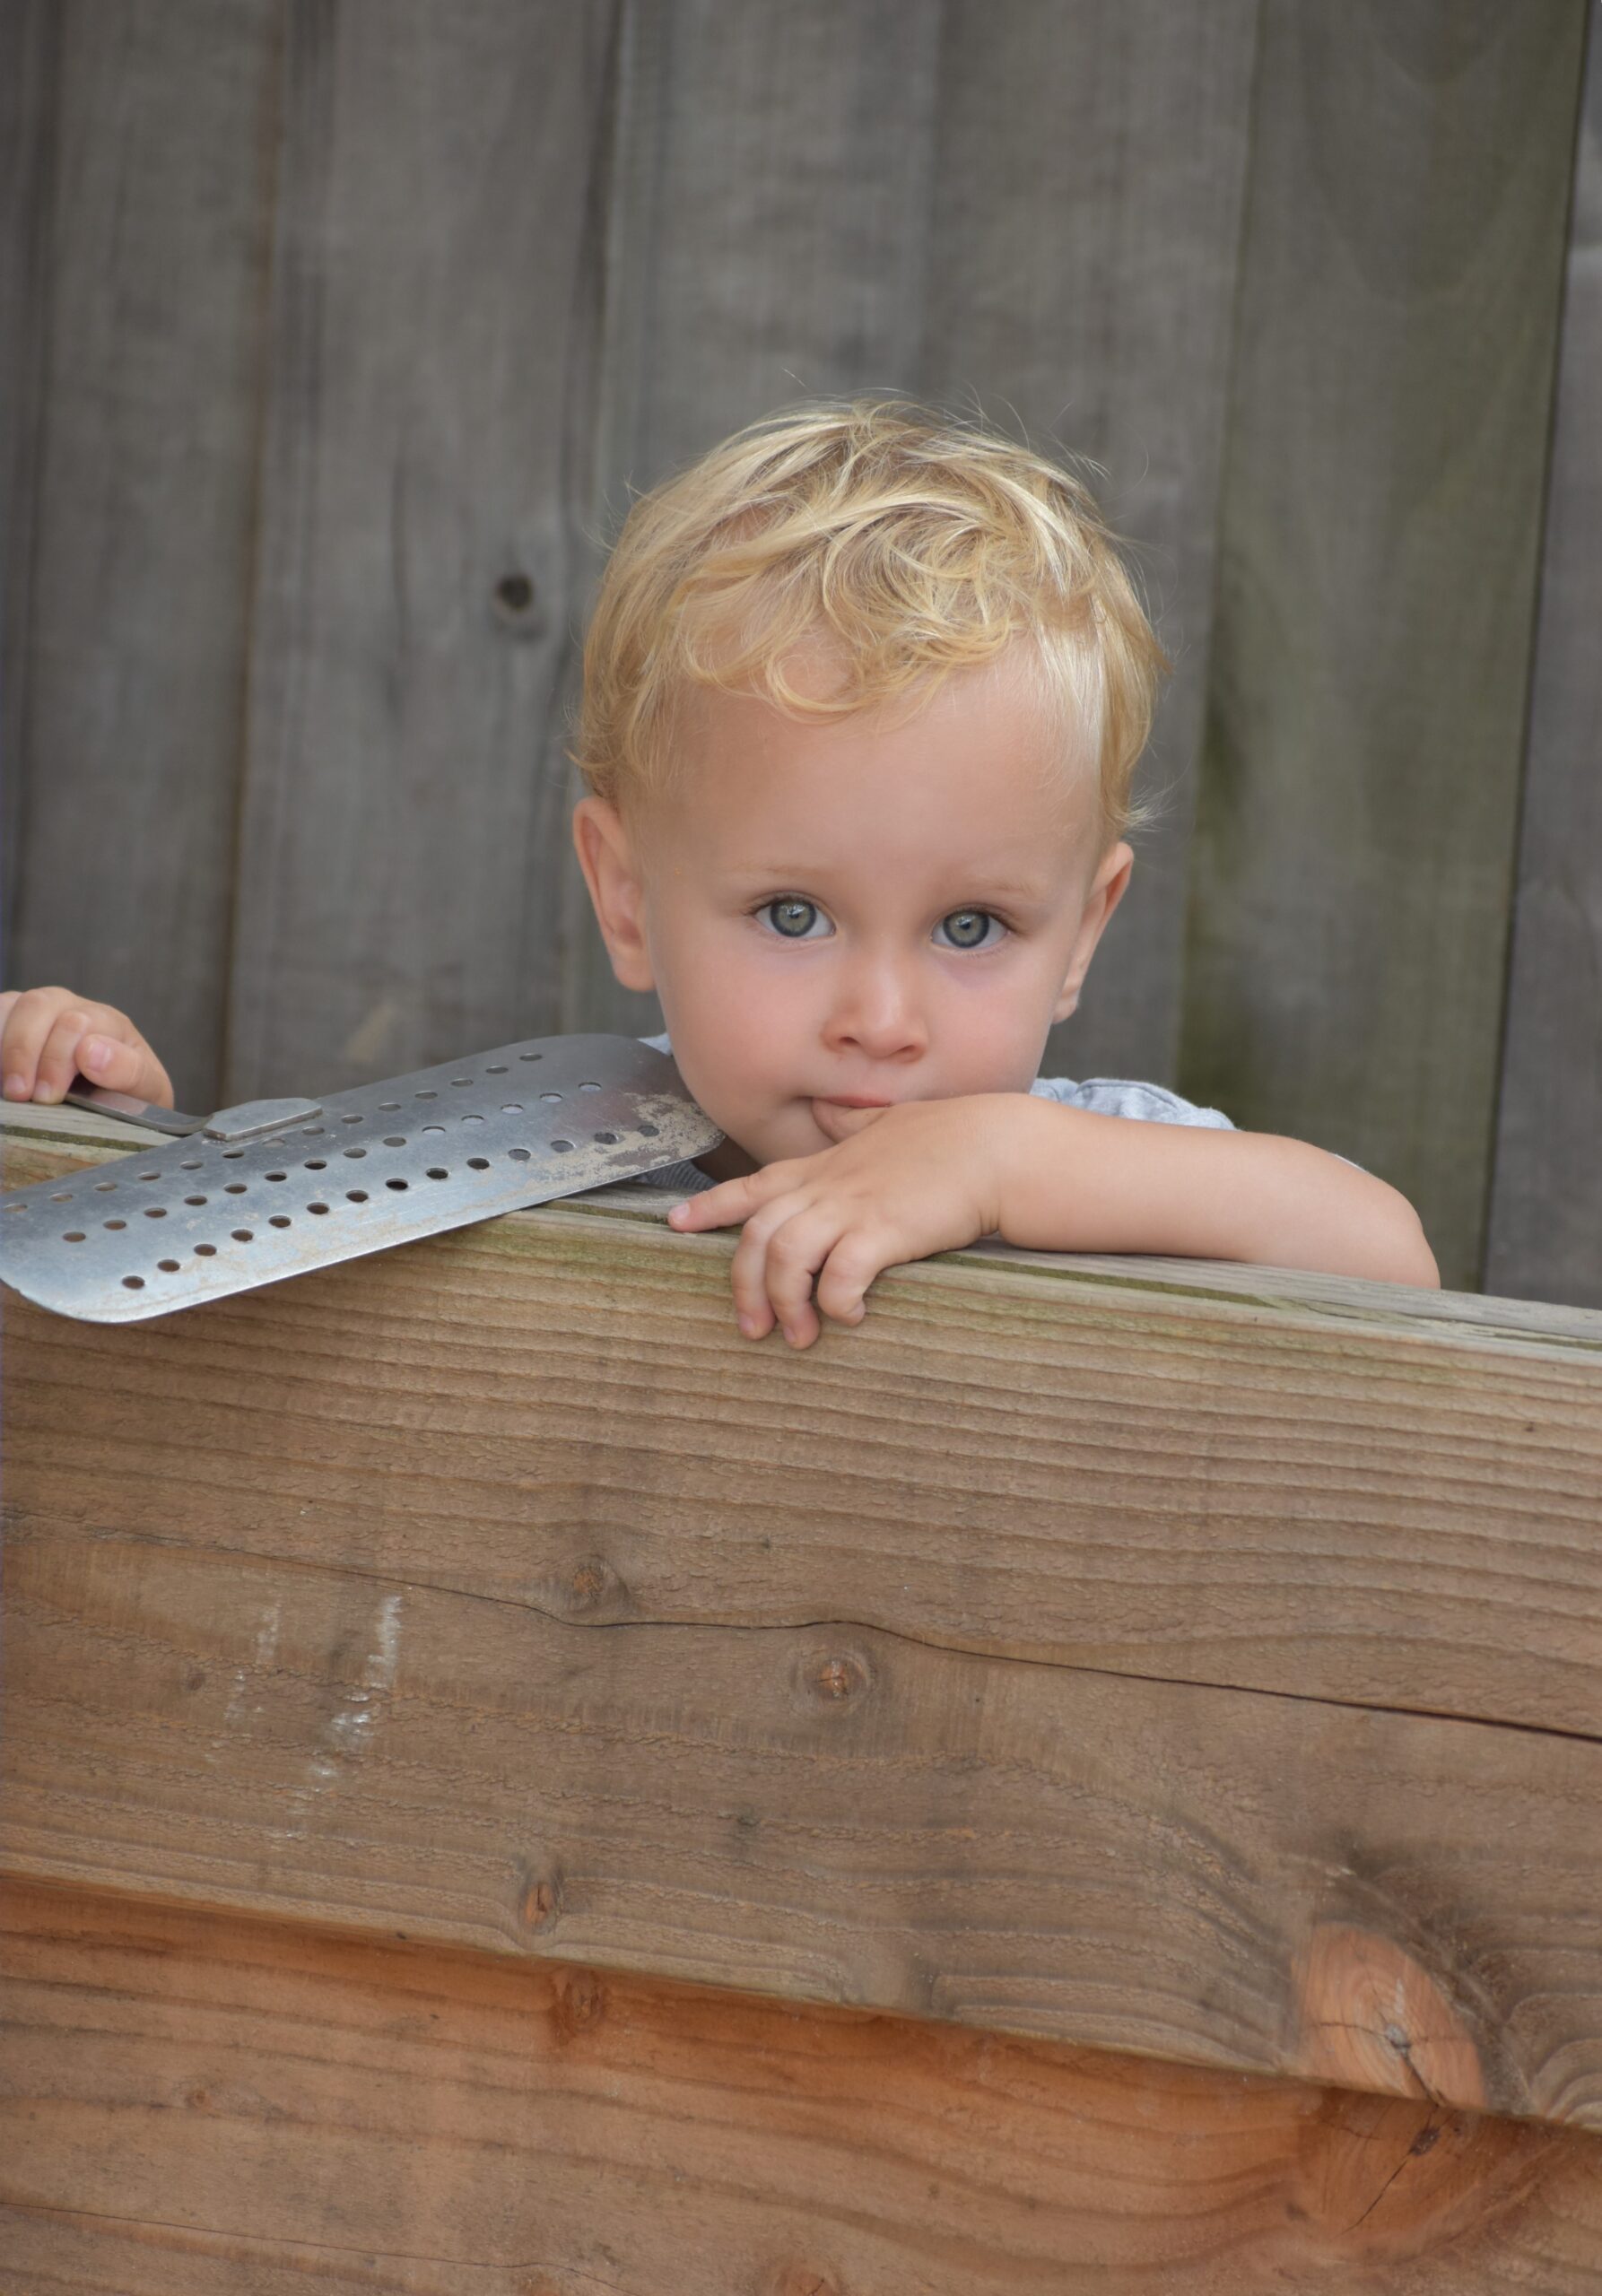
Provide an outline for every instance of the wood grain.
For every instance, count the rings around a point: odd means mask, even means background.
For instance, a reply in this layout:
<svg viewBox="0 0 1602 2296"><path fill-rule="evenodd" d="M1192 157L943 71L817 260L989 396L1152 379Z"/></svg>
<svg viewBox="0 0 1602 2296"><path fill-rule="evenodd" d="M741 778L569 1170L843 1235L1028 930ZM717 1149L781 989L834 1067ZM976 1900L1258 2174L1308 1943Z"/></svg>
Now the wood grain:
<svg viewBox="0 0 1602 2296"><path fill-rule="evenodd" d="M1410 2296L1578 2296L1602 2284L1602 2150L1594 2140L1407 2100L1220 2075L842 2013L813 2012L559 1964L534 1970L12 1886L0 1900L9 2042L0 2069L6 2147L0 2189L8 2295L285 2296L311 2285L392 2296L1015 2296L1026 2290L1241 2296L1293 2286Z"/></svg>
<svg viewBox="0 0 1602 2296"><path fill-rule="evenodd" d="M28 653L48 305L53 170L52 129L58 93L60 17L48 0L19 0L0 12L0 982L14 979L11 954L27 799L21 763L24 752Z"/></svg>
<svg viewBox="0 0 1602 2296"><path fill-rule="evenodd" d="M1052 1032L1044 1073L1175 1079L1180 1036L1186 871L1212 613L1220 476L1258 0L1176 9L1159 0L1080 0L1073 8L1041 8L1032 0L955 0L944 11L922 387L1100 466L1087 474L1118 530L1128 539L1176 670L1138 788L1167 796L1166 819L1139 840L1134 887L1112 921L1075 1019Z"/></svg>
<svg viewBox="0 0 1602 2296"><path fill-rule="evenodd" d="M555 889L565 864L564 787L541 777L538 762L572 638L571 520L564 462L574 396L587 415L590 222L613 10L542 0L465 0L443 13L426 0L295 0L287 15L285 126L275 252L261 552L255 616L228 1062L219 1100L355 1083L554 1025Z"/></svg>
<svg viewBox="0 0 1602 2296"><path fill-rule="evenodd" d="M1182 1090L1254 1128L1306 1136L1379 1172L1416 1203L1449 1286L1476 1282L1485 1213L1544 472L1584 0L1363 0L1339 9L1271 1L1264 11L1223 507L1207 739L1193 864Z"/></svg>
<svg viewBox="0 0 1602 2296"><path fill-rule="evenodd" d="M10 642L21 716L4 767L20 792L6 981L20 987L60 981L130 1012L156 1033L181 1103L214 1106L227 979L241 700L253 533L268 230L276 127L275 0L129 0L111 8L63 0L50 30L60 49L57 83L34 91L32 125L48 156L48 280L32 459L35 509L26 594L13 596Z"/></svg>
<svg viewBox="0 0 1602 2296"><path fill-rule="evenodd" d="M1602 1308L1602 668L1596 636L1602 594L1598 537L1602 535L1602 413L1598 411L1598 375L1602 372L1602 37L1593 11L1567 265L1561 359L1545 536L1511 978L1486 1272L1489 1289Z"/></svg>
<svg viewBox="0 0 1602 2296"><path fill-rule="evenodd" d="M1507 1330L1437 1318L1431 1295L1348 1285L1330 1302L1257 1269L1244 1295L1183 1281L954 1255L881 1277L860 1330L831 1330L804 1355L738 1339L727 1289L731 1238L676 1236L651 1213L599 1200L528 1212L129 1327L82 1325L8 1300L6 1503L19 1525L111 1526L126 1534L354 1568L601 1620L769 1624L842 1619L939 1645L1143 1675L1602 1735L1602 1322L1569 1309L1549 1336L1532 1309Z"/></svg>
<svg viewBox="0 0 1602 2296"><path fill-rule="evenodd" d="M1602 1748L1577 1740L959 1654L843 1619L765 1628L610 1621L603 1571L581 1568L564 1588L484 1600L415 1583L372 1552L364 1569L322 1554L291 1563L125 1533L105 1518L76 1532L11 1526L6 1545L7 1653L0 1831L8 1872L518 1955L561 1958L1244 2071L1284 2073L1602 2130Z"/></svg>

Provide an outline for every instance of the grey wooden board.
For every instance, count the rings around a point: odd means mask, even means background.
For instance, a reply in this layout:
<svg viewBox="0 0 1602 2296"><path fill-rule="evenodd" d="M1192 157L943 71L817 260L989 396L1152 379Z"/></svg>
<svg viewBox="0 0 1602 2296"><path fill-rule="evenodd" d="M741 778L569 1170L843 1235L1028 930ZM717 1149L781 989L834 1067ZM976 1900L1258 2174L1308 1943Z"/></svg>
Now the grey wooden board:
<svg viewBox="0 0 1602 2296"><path fill-rule="evenodd" d="M935 0L892 0L870 8L839 0L768 9L744 0L631 0L624 13L608 227L605 322L595 447L592 583L631 499L741 425L806 396L912 387L922 321L939 11ZM649 1032L662 1027L655 1000L623 991L614 983L575 865L569 872L564 1025Z"/></svg>
<svg viewBox="0 0 1602 2296"><path fill-rule="evenodd" d="M1486 1271L1486 1287L1522 1296L1602 1307L1602 29L1593 16L1578 154L1540 597L1512 961Z"/></svg>
<svg viewBox="0 0 1602 2296"><path fill-rule="evenodd" d="M264 306L264 271L276 105L274 0L63 0L52 27L61 47L58 100L48 125L53 178L40 407L32 448L38 506L29 597L12 623L22 719L12 766L22 781L6 976L17 987L62 981L156 1028L178 1092L212 1105L225 993Z"/></svg>
<svg viewBox="0 0 1602 2296"><path fill-rule="evenodd" d="M1476 1280L1484 1218L1543 479L1584 0L1372 0L1336 7L1273 1L1265 8L1223 499L1207 739L1195 846L1181 1088L1251 1127L1306 1136L1380 1173L1417 1204L1449 1286Z"/></svg>
<svg viewBox="0 0 1602 2296"><path fill-rule="evenodd" d="M540 773L570 636L573 537L563 476L569 426L588 418L585 304L598 266L589 239L613 10L558 1L298 0L287 12L286 117L274 267L272 347L228 1057L222 1099L278 1093L309 1074L350 1085L556 1024L553 949L566 835L562 789Z"/></svg>
<svg viewBox="0 0 1602 2296"><path fill-rule="evenodd" d="M1214 0L1205 8L1173 8L1167 0L1083 0L1072 8L1041 8L1035 0L958 0L945 11L923 386L948 402L975 404L993 421L1102 466L1085 474L1131 553L1176 669L1136 791L1166 794L1166 819L1136 842L1136 873L1094 961L1076 1016L1052 1032L1045 1073L1174 1079L1179 1048L1185 873L1212 604L1216 511L1258 0Z"/></svg>
<svg viewBox="0 0 1602 2296"><path fill-rule="evenodd" d="M59 20L45 0L16 0L0 10L0 979L8 980L28 781L23 764L28 625L30 605L52 178L50 130L56 109Z"/></svg>

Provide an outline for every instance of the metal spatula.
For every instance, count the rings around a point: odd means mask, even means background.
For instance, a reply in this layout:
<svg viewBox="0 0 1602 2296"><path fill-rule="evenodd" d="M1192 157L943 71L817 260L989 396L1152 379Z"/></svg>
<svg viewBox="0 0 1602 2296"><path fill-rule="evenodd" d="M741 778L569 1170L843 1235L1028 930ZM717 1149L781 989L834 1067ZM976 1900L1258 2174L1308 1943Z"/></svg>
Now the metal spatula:
<svg viewBox="0 0 1602 2296"><path fill-rule="evenodd" d="M0 1196L0 1280L35 1303L75 1318L102 1322L141 1320L701 1155L723 1136L686 1094L672 1057L632 1039L602 1034L535 1039L316 1101L257 1101L197 1119L87 1085L66 1099L177 1135L126 1158Z"/></svg>

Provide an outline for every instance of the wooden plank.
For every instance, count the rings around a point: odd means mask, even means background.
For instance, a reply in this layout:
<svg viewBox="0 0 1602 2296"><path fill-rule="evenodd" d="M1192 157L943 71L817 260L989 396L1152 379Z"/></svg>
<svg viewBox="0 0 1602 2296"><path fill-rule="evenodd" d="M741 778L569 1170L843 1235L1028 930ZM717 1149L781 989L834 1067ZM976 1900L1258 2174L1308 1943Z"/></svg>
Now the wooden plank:
<svg viewBox="0 0 1602 2296"><path fill-rule="evenodd" d="M1082 0L1073 8L1040 8L1034 0L956 0L945 13L923 387L1099 464L1090 477L1117 529L1129 538L1176 668L1138 789L1171 791L1166 821L1139 839L1134 883L1098 954L1080 1013L1050 1038L1046 1073L1174 1078L1179 1048L1185 876L1211 619L1220 467L1258 0L1176 9L1162 0Z"/></svg>
<svg viewBox="0 0 1602 2296"><path fill-rule="evenodd" d="M1067 1273L1088 1283L1107 1281L1125 1290L1237 1300L1273 1315L1309 1309L1322 1316L1349 1317L1369 1331L1387 1326L1528 1338L1547 1344L1602 1345L1602 1323L1592 1309L1476 1293L1453 1293L1301 1270L1267 1269L1249 1264L1169 1258L1160 1255L1055 1254L1012 1247L988 1238L960 1255L961 1259ZM8 1104L0 1118L0 1187L11 1187L150 1145L148 1128L66 1104ZM622 1182L563 1201L564 1210L662 1222L671 1199L651 1186Z"/></svg>
<svg viewBox="0 0 1602 2296"><path fill-rule="evenodd" d="M1602 1748L1582 1740L965 1655L822 1613L820 1623L684 1625L607 1618L606 1589L579 1571L561 1609L539 1585L488 1601L324 1554L295 1563L123 1532L105 1509L83 1529L8 1528L6 1675L0 1837L9 1874L535 1958L563 1959L1253 2073L1281 2073L1602 2130Z"/></svg>
<svg viewBox="0 0 1602 2296"><path fill-rule="evenodd" d="M20 873L25 799L22 772L27 662L48 317L50 216L59 61L59 15L48 0L18 0L0 12L0 981L15 979L10 954Z"/></svg>
<svg viewBox="0 0 1602 2296"><path fill-rule="evenodd" d="M1519 1310L1505 1327L1450 1318L1403 1286L1307 1287L1258 1268L1238 1295L1199 1263L1193 1277L1130 1278L1069 1260L947 1256L882 1277L860 1330L831 1329L805 1354L739 1340L727 1290L733 1238L673 1234L658 1196L520 1213L135 1326L83 1326L8 1300L6 1501L20 1523L114 1525L124 1533L351 1567L594 1619L771 1624L837 1617L945 1646L1134 1674L1602 1735L1602 1321L1581 1311ZM29 1174L83 1161L84 1150L39 1145Z"/></svg>
<svg viewBox="0 0 1602 2296"><path fill-rule="evenodd" d="M1489 1289L1602 1308L1602 1064L1596 1056L1602 1031L1602 660L1595 640L1602 574L1602 421L1596 381L1602 370L1602 41L1593 15L1578 156L1543 564L1510 994L1486 1272Z"/></svg>
<svg viewBox="0 0 1602 2296"><path fill-rule="evenodd" d="M1417 1204L1449 1286L1476 1281L1487 1194L1541 499L1584 6L1581 0L1395 0L1337 8L1270 0L1264 15L1222 522L1208 733L1194 855L1182 1089L1252 1127L1309 1137L1382 1174Z"/></svg>
<svg viewBox="0 0 1602 2296"><path fill-rule="evenodd" d="M1022 2289L1216 2296L1336 2284L1389 2296L1577 2296L1602 2286L1602 2150L1594 2140L1406 2100L1219 2075L836 2012L813 2012L559 1964L535 1970L13 1887L0 1900L11 2043L0 2066L7 2145L0 2205L9 2296L287 2296L308 2286L408 2296L697 2296L712 2287L779 2296L1013 2296Z"/></svg>
<svg viewBox="0 0 1602 2296"><path fill-rule="evenodd" d="M740 426L805 396L910 387L922 329L940 9L936 0L807 0L805 6L753 7L748 0L629 0L623 13L606 230L605 332L597 379L589 587L631 499ZM577 866L568 868L562 1027L654 1032L663 1026L656 999L621 989L613 979Z"/></svg>
<svg viewBox="0 0 1602 2296"><path fill-rule="evenodd" d="M126 0L114 8L62 0L51 34L60 41L59 94L52 119L48 313L37 454L35 531L25 597L14 595L18 723L6 764L19 792L7 977L20 986L60 980L133 1012L160 1044L182 1102L216 1106L227 960L276 95L274 0Z"/></svg>
<svg viewBox="0 0 1602 2296"><path fill-rule="evenodd" d="M595 253L589 236L613 8L536 0L465 0L443 13L429 0L297 0L288 12L284 143L274 280L272 363L225 1099L369 1080L558 1024L553 949L559 877L567 865L563 787L537 767L571 637L573 551L588 504L571 498L569 431L589 422Z"/></svg>

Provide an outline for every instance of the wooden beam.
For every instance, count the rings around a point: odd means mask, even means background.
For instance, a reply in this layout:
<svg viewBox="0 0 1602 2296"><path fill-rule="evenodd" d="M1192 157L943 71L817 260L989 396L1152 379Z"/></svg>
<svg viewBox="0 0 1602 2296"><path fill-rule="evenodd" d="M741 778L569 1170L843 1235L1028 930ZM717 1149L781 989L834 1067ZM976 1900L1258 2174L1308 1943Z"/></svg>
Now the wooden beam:
<svg viewBox="0 0 1602 2296"><path fill-rule="evenodd" d="M558 1964L529 1969L13 1885L0 1895L0 1952L9 2040L0 2062L0 2231L9 2289L126 2296L293 2296L310 2286L382 2296L703 2296L712 2288L779 2296L1007 2296L1048 2285L1058 2296L1262 2296L1288 2287L1358 2286L1378 2296L1582 2295L1602 2286L1602 2144L1406 2099L1229 2076L830 2010L800 2016L785 2005Z"/></svg>
<svg viewBox="0 0 1602 2296"><path fill-rule="evenodd" d="M7 1652L0 1832L10 1873L519 1955L573 1957L623 1969L1255 2072L1277 2072L1602 2128L1602 1746L1564 1738L936 1651L851 1622L729 1627L605 1622L606 1587L575 1585L570 1614L422 1587L386 1570L376 1522L368 1570L242 1556L118 1535L101 1509L79 1532L11 1527L6 1552Z"/></svg>
<svg viewBox="0 0 1602 2296"><path fill-rule="evenodd" d="M1205 1268L1153 1285L1123 1266L957 1257L898 1272L876 1289L869 1323L798 1357L733 1336L727 1239L678 1239L640 1190L513 1216L138 1326L90 1326L8 1306L6 1849L13 1871L491 1949L595 1962L1563 2119L1602 2124L1602 1747L1595 1740L1598 1319L1523 1309L1505 1333L1426 1295L1350 1285L1332 1308L1259 1269L1254 1294L1220 1297ZM35 1136L31 1167L85 1155Z"/></svg>
<svg viewBox="0 0 1602 2296"><path fill-rule="evenodd" d="M10 1309L6 1503L22 1522L111 1525L126 1535L365 1570L594 1619L766 1625L840 1618L935 1645L1149 1677L1602 1735L1602 1314L1447 1300L1436 1293L1188 1264L956 1254L882 1277L860 1331L831 1330L805 1355L739 1340L727 1289L733 1237L682 1238L665 1228L666 1193L642 1190L523 1213L142 1325L113 1328ZM83 1163L89 1145L14 1145L8 1178Z"/></svg>

